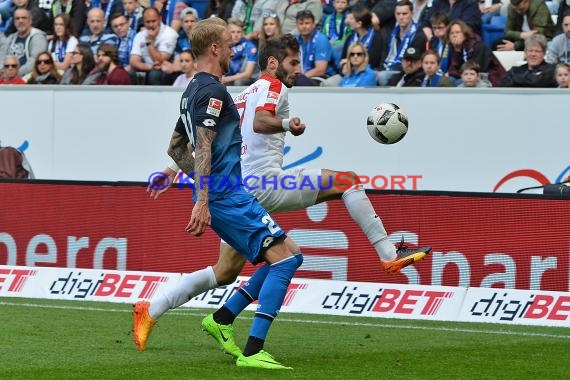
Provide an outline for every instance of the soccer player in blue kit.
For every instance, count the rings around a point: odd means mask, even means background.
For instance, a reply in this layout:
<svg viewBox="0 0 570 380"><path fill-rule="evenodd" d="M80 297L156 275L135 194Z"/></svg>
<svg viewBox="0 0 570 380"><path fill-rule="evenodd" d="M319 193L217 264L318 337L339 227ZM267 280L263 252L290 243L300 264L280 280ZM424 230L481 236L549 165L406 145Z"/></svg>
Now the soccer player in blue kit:
<svg viewBox="0 0 570 380"><path fill-rule="evenodd" d="M251 194L247 192L239 181L241 177L240 155L242 140L240 130L240 117L231 97L219 79L228 69L231 56L231 37L225 26L206 20L197 24L193 29L190 36L193 50L197 57L198 72L182 96L179 119L169 147L170 153L179 151L189 155L186 144L190 143L195 153L194 165L195 177L194 206L186 231L196 236L201 236L209 225L225 241L253 264L265 261L269 264L269 270L259 293L259 307L254 316L248 340L243 353L237 357L236 365L246 367L285 368L263 349L265 339L272 322L281 306L291 279L303 260L301 252L294 252L284 242L286 234ZM229 184L232 179L237 182Z"/></svg>

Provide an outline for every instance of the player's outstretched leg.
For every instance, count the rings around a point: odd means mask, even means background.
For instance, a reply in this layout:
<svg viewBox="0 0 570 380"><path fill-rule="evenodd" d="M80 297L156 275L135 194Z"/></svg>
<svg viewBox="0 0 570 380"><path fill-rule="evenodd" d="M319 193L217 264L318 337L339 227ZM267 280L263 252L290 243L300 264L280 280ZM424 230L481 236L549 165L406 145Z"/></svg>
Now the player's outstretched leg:
<svg viewBox="0 0 570 380"><path fill-rule="evenodd" d="M404 244L404 240L403 236L401 241L398 245L396 249L397 254L395 259L392 261L382 261L382 265L385 272L390 274L394 274L399 272L400 270L421 260L428 255L431 251L431 247L428 246L415 249L411 249L407 248Z"/></svg>
<svg viewBox="0 0 570 380"><path fill-rule="evenodd" d="M331 190L338 188L339 180L343 181L342 185L346 186L347 181L352 181L352 186L342 193L342 199L350 215L360 227L376 250L380 258L384 271L391 274L397 273L406 266L413 264L421 260L431 252L431 247L427 246L416 249L409 249L402 242L396 247L390 242L382 221L375 211L362 186L358 183L356 174L352 172L345 172L335 175L329 174L333 180L334 187ZM334 173L323 169L323 173Z"/></svg>
<svg viewBox="0 0 570 380"><path fill-rule="evenodd" d="M156 322L167 310L176 308L187 302L195 296L218 286L217 280L212 267L206 268L183 276L177 285L149 301L140 301L134 304L133 319L133 331L134 339L137 350L141 351L146 349L147 341L150 334Z"/></svg>

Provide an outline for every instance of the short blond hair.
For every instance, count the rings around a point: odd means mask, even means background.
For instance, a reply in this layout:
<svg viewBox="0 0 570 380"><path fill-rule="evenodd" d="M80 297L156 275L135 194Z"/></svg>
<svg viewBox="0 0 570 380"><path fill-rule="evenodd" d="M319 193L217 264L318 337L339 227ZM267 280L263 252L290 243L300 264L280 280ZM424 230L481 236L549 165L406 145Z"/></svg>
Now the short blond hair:
<svg viewBox="0 0 570 380"><path fill-rule="evenodd" d="M196 57L201 57L206 53L209 46L213 43L221 43L222 34L226 31L227 26L226 22L219 18L213 17L198 22L192 29L190 33L190 40L193 51Z"/></svg>

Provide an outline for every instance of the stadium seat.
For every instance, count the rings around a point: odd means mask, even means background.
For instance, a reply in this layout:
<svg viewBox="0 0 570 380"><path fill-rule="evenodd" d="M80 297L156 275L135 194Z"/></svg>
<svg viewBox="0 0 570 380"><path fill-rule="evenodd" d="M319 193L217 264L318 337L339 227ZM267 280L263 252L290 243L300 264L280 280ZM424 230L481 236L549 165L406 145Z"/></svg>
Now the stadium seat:
<svg viewBox="0 0 570 380"><path fill-rule="evenodd" d="M524 51L492 51L506 71L510 70L511 67L515 66L519 66L525 63Z"/></svg>
<svg viewBox="0 0 570 380"><path fill-rule="evenodd" d="M482 36L485 43L491 48L493 48L493 43L498 40L504 37L505 33L505 29L507 17L505 16L493 16L489 24L482 24Z"/></svg>

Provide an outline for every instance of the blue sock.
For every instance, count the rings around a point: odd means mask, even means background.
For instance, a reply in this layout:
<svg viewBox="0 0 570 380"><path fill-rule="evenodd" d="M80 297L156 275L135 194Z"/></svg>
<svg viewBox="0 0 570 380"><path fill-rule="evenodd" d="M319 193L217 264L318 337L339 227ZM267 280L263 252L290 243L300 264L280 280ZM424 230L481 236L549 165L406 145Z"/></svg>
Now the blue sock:
<svg viewBox="0 0 570 380"><path fill-rule="evenodd" d="M266 264L258 269L252 276L246 284L236 291L236 293L223 305L233 314L234 318L238 315L251 303L257 300L259 296L259 293L269 271L270 266ZM294 256L297 262L297 267L301 266L303 261L303 257L301 253L294 254ZM233 321L228 323L233 323Z"/></svg>
<svg viewBox="0 0 570 380"><path fill-rule="evenodd" d="M272 322L277 315L285 297L288 286L296 270L302 262L302 255L299 254L269 266L269 270L261 288L259 295L259 305L256 311L249 336L265 340Z"/></svg>
<svg viewBox="0 0 570 380"><path fill-rule="evenodd" d="M269 265L265 264L255 271L250 280L233 294L226 302L224 306L235 316L239 315L249 304L257 300L262 285L266 278L269 271Z"/></svg>

